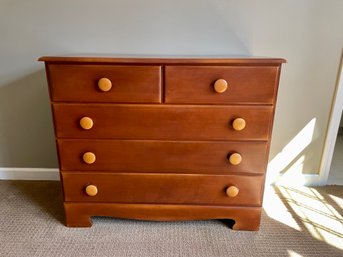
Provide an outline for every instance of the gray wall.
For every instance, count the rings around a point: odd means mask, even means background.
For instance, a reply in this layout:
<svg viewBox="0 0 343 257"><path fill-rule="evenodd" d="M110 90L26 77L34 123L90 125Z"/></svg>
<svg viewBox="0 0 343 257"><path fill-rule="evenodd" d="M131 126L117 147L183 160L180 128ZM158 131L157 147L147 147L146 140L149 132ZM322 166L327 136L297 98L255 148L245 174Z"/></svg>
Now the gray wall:
<svg viewBox="0 0 343 257"><path fill-rule="evenodd" d="M16 0L0 0L0 167L57 167L52 124L43 64L36 61L42 55L86 54L141 55L200 55L204 56L249 55L277 57L287 58L288 62L283 68L270 158L270 169L277 172L297 169L306 173L314 173L318 171L341 52L343 39L342 27L343 21L343 1L335 0L322 1L318 0L288 1L262 0L258 1L210 0L144 0L96 0L53 1L45 0L20 1Z"/></svg>

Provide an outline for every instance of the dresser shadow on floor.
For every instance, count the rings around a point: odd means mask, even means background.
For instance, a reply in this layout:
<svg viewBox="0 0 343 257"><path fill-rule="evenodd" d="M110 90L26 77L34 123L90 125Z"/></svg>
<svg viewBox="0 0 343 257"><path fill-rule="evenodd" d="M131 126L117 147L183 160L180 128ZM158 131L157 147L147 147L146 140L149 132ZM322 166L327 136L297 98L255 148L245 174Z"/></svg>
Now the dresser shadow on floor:
<svg viewBox="0 0 343 257"><path fill-rule="evenodd" d="M201 219L169 220L154 220L144 219L124 218L120 218L115 216L91 216L90 218L92 225L91 227L113 226L117 226L120 224L125 224L128 226L134 225L143 227L148 226L155 226L160 228L165 227L165 228L169 227L182 226L196 226L200 228L204 226L212 226L209 224L214 224L221 227L233 232L234 231L233 227L235 224L235 220L231 219Z"/></svg>
<svg viewBox="0 0 343 257"><path fill-rule="evenodd" d="M233 229L233 227L235 224L235 220L231 219L223 219L219 220L219 221L230 229Z"/></svg>

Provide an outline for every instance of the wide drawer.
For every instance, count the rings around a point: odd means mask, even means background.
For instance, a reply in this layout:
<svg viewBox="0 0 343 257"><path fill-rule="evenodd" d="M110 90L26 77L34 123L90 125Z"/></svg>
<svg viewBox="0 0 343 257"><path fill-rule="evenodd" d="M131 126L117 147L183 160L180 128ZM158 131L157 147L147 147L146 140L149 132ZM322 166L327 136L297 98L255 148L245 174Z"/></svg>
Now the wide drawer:
<svg viewBox="0 0 343 257"><path fill-rule="evenodd" d="M153 203L176 204L205 204L228 205L239 205L260 206L264 179L263 175L257 176L210 175L178 174L134 174L126 173L118 174L98 173L80 172L78 173L62 173L65 201L70 202L105 202L128 203ZM233 186L239 189L238 196L233 197L229 197L226 192L228 188ZM96 187L97 194L94 196L87 195L87 185L93 188L92 192L94 195L94 187Z"/></svg>
<svg viewBox="0 0 343 257"><path fill-rule="evenodd" d="M66 171L77 170L100 171L125 172L140 172L193 173L222 173L227 174L239 172L258 173L264 173L268 156L267 155L267 142L228 142L194 141L165 141L143 140L89 140L57 139L61 170Z"/></svg>
<svg viewBox="0 0 343 257"><path fill-rule="evenodd" d="M166 66L165 70L166 92L165 99L166 103L197 103L220 104L237 103L270 104L274 103L274 99L277 88L279 68L274 66L186 66ZM217 93L214 88L214 83L221 78L227 82L227 88L225 92Z"/></svg>
<svg viewBox="0 0 343 257"><path fill-rule="evenodd" d="M161 66L127 66L105 65L83 65L61 64L49 64L47 67L47 73L49 81L50 93L52 101L77 102L138 102L157 103L161 102ZM103 87L99 86L99 80L103 78L107 79L104 83ZM109 91L101 91L102 88Z"/></svg>
<svg viewBox="0 0 343 257"><path fill-rule="evenodd" d="M269 132L271 124L273 107L265 106L217 106L183 105L134 105L124 104L118 105L112 104L53 104L53 110L57 137L62 138L95 138L102 139L106 138L125 139L140 139L187 140L267 140L269 137ZM246 124L244 129L238 131L233 128L233 122L239 118L244 119ZM84 120L92 124L85 129L80 125Z"/></svg>

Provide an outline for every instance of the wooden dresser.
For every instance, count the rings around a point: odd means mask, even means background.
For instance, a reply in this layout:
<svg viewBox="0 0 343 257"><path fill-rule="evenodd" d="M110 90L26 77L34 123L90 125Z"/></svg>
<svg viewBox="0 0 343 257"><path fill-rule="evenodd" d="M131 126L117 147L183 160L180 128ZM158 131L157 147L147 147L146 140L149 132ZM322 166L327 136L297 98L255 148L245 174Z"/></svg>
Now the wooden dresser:
<svg viewBox="0 0 343 257"><path fill-rule="evenodd" d="M232 229L247 230L259 230L264 185L279 78L283 59L231 58L227 59L136 58L51 57L43 57L38 60L45 62L53 115L61 178L63 188L66 226L83 227L91 226L91 216L109 216L113 217L163 221L176 220L230 219L236 221Z"/></svg>

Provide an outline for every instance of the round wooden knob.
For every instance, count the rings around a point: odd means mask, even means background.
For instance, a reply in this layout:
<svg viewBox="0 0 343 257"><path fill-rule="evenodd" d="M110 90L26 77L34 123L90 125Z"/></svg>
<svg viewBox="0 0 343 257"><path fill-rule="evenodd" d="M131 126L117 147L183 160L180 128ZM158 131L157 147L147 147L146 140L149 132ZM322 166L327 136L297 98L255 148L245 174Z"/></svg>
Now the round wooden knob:
<svg viewBox="0 0 343 257"><path fill-rule="evenodd" d="M90 152L87 152L83 154L83 161L88 164L92 164L96 161L96 157L94 153Z"/></svg>
<svg viewBox="0 0 343 257"><path fill-rule="evenodd" d="M237 118L233 121L232 125L233 129L237 131L243 130L246 126L246 121L242 118Z"/></svg>
<svg viewBox="0 0 343 257"><path fill-rule="evenodd" d="M236 197L238 195L239 191L239 189L235 186L231 186L227 188L226 191L227 196L232 197Z"/></svg>
<svg viewBox="0 0 343 257"><path fill-rule="evenodd" d="M229 160L230 164L235 165L236 165L240 164L242 160L242 156L238 153L234 153L230 155Z"/></svg>
<svg viewBox="0 0 343 257"><path fill-rule="evenodd" d="M112 82L107 78L101 78L100 80L99 78L98 84L98 88L102 91L106 92L110 90L111 90L112 86Z"/></svg>
<svg viewBox="0 0 343 257"><path fill-rule="evenodd" d="M97 195L98 191L97 187L94 185L88 185L85 189L87 195L89 196L93 196Z"/></svg>
<svg viewBox="0 0 343 257"><path fill-rule="evenodd" d="M88 130L92 128L94 124L92 119L88 117L84 117L80 119L80 125L83 129Z"/></svg>
<svg viewBox="0 0 343 257"><path fill-rule="evenodd" d="M214 90L218 93L222 93L226 91L228 87L228 84L226 80L222 79L219 79L215 81L214 86Z"/></svg>

